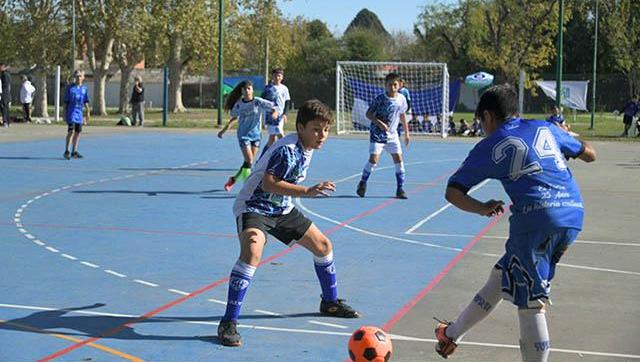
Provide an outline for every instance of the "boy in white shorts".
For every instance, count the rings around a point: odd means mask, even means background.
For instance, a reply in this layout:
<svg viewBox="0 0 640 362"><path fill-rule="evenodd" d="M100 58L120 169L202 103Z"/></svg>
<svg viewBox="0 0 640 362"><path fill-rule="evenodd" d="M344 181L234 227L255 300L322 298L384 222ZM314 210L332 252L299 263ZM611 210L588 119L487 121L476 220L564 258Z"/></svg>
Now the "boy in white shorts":
<svg viewBox="0 0 640 362"><path fill-rule="evenodd" d="M371 121L370 134L369 159L363 170L361 180L358 185L356 193L363 198L366 192L366 184L371 173L376 166L383 150L387 151L392 157L395 164L397 186L396 197L400 199L408 199L403 188L405 178L405 170L402 157L402 149L397 130L400 120L404 130L408 130L408 126L405 113L408 109L408 104L406 98L398 92L400 85L400 76L395 73L389 73L385 78L385 92L377 96L373 101L366 114L367 118ZM410 138L408 132L404 132L405 145L408 146Z"/></svg>

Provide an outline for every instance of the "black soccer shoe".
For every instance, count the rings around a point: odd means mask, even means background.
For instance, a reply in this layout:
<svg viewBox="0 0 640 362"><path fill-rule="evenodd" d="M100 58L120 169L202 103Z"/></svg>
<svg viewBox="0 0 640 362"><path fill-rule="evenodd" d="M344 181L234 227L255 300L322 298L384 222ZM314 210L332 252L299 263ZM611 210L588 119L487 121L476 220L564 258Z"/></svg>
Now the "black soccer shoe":
<svg viewBox="0 0 640 362"><path fill-rule="evenodd" d="M66 160L70 160L71 157L69 156L71 155L69 151L68 150L64 152L63 156Z"/></svg>
<svg viewBox="0 0 640 362"><path fill-rule="evenodd" d="M408 199L408 198L405 192L402 188L398 188L396 194L396 198L401 199Z"/></svg>
<svg viewBox="0 0 640 362"><path fill-rule="evenodd" d="M241 337L237 330L237 322L233 321L221 321L218 327L218 338L221 344L225 346L236 347L241 346L242 342Z"/></svg>
<svg viewBox="0 0 640 362"><path fill-rule="evenodd" d="M322 300L320 306L320 312L322 315L335 317L342 318L360 318L361 314L353 309L351 306L347 305L343 299L337 299L336 301L332 302Z"/></svg>
<svg viewBox="0 0 640 362"><path fill-rule="evenodd" d="M72 158L79 159L81 159L85 156L83 156L79 153L76 151L74 151L71 155Z"/></svg>
<svg viewBox="0 0 640 362"><path fill-rule="evenodd" d="M365 197L366 189L366 182L360 181L358 184L356 192L359 197Z"/></svg>

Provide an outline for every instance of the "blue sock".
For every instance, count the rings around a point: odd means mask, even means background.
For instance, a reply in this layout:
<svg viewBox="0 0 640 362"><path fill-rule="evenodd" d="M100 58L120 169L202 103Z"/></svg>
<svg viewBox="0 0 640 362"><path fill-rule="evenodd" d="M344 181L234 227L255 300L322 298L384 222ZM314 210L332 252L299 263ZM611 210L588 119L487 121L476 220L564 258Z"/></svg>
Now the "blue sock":
<svg viewBox="0 0 640 362"><path fill-rule="evenodd" d="M237 321L243 301L245 295L257 267L245 263L240 260L238 260L233 268L230 276L228 294L226 311L222 321Z"/></svg>
<svg viewBox="0 0 640 362"><path fill-rule="evenodd" d="M322 300L327 301L337 301L337 281L334 263L333 262L333 254L331 251L327 256L321 257L314 256L314 267L320 283L322 291Z"/></svg>
<svg viewBox="0 0 640 362"><path fill-rule="evenodd" d="M398 189L402 189L404 185L405 179L405 170L403 162L401 162L395 164L396 175L397 187Z"/></svg>
<svg viewBox="0 0 640 362"><path fill-rule="evenodd" d="M368 161L365 165L364 169L363 169L361 181L362 182L366 183L376 165L369 162Z"/></svg>

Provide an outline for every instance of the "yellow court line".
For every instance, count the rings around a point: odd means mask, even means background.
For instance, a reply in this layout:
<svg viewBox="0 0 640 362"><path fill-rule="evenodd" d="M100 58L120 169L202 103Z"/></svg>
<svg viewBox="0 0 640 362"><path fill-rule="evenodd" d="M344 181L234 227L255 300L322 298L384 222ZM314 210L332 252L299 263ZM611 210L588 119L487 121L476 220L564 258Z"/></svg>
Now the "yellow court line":
<svg viewBox="0 0 640 362"><path fill-rule="evenodd" d="M7 321L4 320L0 320L0 323L2 323L19 328L25 330L44 334L78 343L83 341L80 339L61 334L49 332L49 331L39 329L29 326ZM109 353L130 361L135 362L143 362L145 361L139 358L114 349L106 346L95 343L88 343L87 346Z"/></svg>

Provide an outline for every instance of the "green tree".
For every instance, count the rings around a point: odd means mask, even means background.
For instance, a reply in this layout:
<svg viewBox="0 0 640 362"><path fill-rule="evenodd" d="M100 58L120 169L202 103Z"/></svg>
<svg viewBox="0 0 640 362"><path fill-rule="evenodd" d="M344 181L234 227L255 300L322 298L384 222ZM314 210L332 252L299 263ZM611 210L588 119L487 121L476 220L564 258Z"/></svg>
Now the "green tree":
<svg viewBox="0 0 640 362"><path fill-rule="evenodd" d="M520 70L524 69L529 77L535 77L534 71L548 65L555 54L558 16L558 0L492 0L488 1L468 0L467 29L473 29L473 32L468 32L467 42L469 58L480 66L485 67L494 72L506 82L515 83ZM570 11L565 11L565 21L570 18Z"/></svg>
<svg viewBox="0 0 640 362"><path fill-rule="evenodd" d="M121 73L119 97L119 106L118 113L127 113L129 106L129 89L131 85L131 75L136 64L144 60L145 51L150 42L153 19L149 11L149 0L137 1L127 3L130 7L123 9L122 20L125 25L119 28L114 45L114 59L118 66Z"/></svg>
<svg viewBox="0 0 640 362"><path fill-rule="evenodd" d="M346 59L354 61L378 61L383 60L387 57L385 51L385 43L380 41L379 36L365 29L357 29L349 32L341 38L345 51Z"/></svg>
<svg viewBox="0 0 640 362"><path fill-rule="evenodd" d="M378 36L383 38L384 41L388 41L391 37L389 33L381 22L376 14L365 8L358 12L355 17L350 23L345 31L345 35L346 35L352 32L356 32L364 30L371 32Z"/></svg>
<svg viewBox="0 0 640 362"><path fill-rule="evenodd" d="M633 0L620 0L618 1L601 1L600 3L603 15L601 25L602 34L608 44L608 51L611 58L614 69L623 73L627 78L629 86L629 96L640 93L640 2Z"/></svg>
<svg viewBox="0 0 640 362"><path fill-rule="evenodd" d="M66 63L69 53L68 45L70 37L66 27L64 10L60 1L42 0L13 0L11 7L13 18L13 30L7 33L8 44L12 44L11 35L15 36L16 46L15 60L29 66L35 65L34 69L36 93L34 95L34 116L48 117L47 104L47 76L52 73L57 65ZM5 36L3 32L3 42Z"/></svg>

